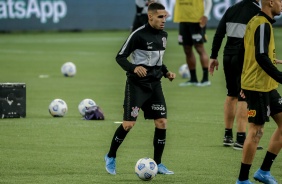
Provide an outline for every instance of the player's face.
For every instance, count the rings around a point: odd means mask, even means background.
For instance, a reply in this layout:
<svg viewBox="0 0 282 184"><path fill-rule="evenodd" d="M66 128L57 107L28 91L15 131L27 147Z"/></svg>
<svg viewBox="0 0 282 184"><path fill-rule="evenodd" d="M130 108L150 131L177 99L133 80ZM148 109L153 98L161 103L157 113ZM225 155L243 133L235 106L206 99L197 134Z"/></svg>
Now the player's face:
<svg viewBox="0 0 282 184"><path fill-rule="evenodd" d="M273 0L273 11L272 12L274 16L280 15L282 11L282 0Z"/></svg>
<svg viewBox="0 0 282 184"><path fill-rule="evenodd" d="M159 30L163 30L164 29L167 16L167 11L165 10L157 10L157 11L152 13L151 16L149 16L150 25L154 28Z"/></svg>

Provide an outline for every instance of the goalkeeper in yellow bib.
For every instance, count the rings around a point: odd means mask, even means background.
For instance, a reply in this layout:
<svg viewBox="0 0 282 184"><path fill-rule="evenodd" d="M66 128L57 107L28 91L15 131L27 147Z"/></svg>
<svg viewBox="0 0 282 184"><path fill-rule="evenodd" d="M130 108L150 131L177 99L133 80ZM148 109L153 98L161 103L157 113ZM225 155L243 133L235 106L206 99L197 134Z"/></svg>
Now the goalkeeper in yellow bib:
<svg viewBox="0 0 282 184"><path fill-rule="evenodd" d="M199 86L207 86L212 85L208 78L208 66L209 58L205 50L204 46L204 42L206 42L205 32L206 30L206 25L208 20L208 16L210 13L212 5L212 0L176 0L174 12L174 22L179 23L179 33L178 40L179 44L183 46L184 54L185 52L186 62L190 71L191 76L190 80L179 84L179 86L192 86L190 85ZM193 51L193 46L199 55L199 56L203 72L203 76L202 81L198 82L196 71L196 58Z"/></svg>
<svg viewBox="0 0 282 184"><path fill-rule="evenodd" d="M274 37L272 25L275 21L274 16L280 15L282 8L282 0L261 0L262 11L256 16L251 19L247 25L245 34L244 43L245 51L243 68L241 78L241 85L242 91L241 96L246 98L248 106L248 117L249 125L248 134L244 143L242 157L240 172L236 184L249 184L253 183L249 179L249 173L257 148L259 142L263 134L264 123L269 121L269 115L273 118L277 126L270 139L269 146L261 166L254 174L254 179L265 184L278 184L277 180L270 174L270 170L273 163L282 148L282 99L276 88L278 87L278 83L282 83L282 73L276 68L276 64L281 62L281 60L276 59Z"/></svg>

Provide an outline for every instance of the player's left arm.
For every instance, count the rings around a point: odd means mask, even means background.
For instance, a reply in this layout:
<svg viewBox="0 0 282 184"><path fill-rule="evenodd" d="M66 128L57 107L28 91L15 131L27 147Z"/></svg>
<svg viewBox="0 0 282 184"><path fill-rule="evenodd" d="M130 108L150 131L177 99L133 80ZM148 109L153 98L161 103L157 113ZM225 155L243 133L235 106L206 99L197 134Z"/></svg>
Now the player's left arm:
<svg viewBox="0 0 282 184"><path fill-rule="evenodd" d="M174 78L175 80L176 74L170 71L169 70L166 74L166 76L171 82Z"/></svg>
<svg viewBox="0 0 282 184"><path fill-rule="evenodd" d="M276 64L282 64L282 60L276 59L275 60Z"/></svg>
<svg viewBox="0 0 282 184"><path fill-rule="evenodd" d="M166 65L163 64L162 67L162 72L164 77L169 79L171 82L176 76L176 74L172 72L167 69Z"/></svg>
<svg viewBox="0 0 282 184"><path fill-rule="evenodd" d="M282 83L282 72L279 71L272 62L268 55L270 39L271 35L271 29L270 27L271 25L267 23L260 25L255 32L254 38L255 46L255 56L258 63L263 70L271 77L275 80L280 83Z"/></svg>

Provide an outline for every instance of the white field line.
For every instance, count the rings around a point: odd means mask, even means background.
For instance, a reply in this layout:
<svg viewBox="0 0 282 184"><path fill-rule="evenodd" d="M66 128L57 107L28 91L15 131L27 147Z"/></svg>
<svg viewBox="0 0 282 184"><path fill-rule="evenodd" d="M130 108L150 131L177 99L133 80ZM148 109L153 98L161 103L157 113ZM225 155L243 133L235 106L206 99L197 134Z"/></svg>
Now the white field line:
<svg viewBox="0 0 282 184"><path fill-rule="evenodd" d="M12 50L4 49L0 49L0 53L5 54L35 54L39 55L44 54L67 54L84 55L96 55L96 53L94 52L78 51L67 51L69 52L63 51L65 52L60 51L58 52L54 51L50 51L36 50L38 51L32 50Z"/></svg>

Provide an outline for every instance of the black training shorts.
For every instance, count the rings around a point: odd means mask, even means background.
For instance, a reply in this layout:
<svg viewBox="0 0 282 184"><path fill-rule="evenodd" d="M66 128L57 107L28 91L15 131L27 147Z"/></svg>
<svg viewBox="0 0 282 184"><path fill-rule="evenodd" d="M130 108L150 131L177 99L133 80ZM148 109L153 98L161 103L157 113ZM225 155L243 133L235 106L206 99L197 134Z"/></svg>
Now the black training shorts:
<svg viewBox="0 0 282 184"><path fill-rule="evenodd" d="M263 125L264 123L269 121L269 116L272 116L278 113L282 112L282 99L280 95L277 90L273 90L269 92L259 92L255 91L243 90L246 97L246 100L248 104L248 118L249 122L251 122L257 125Z"/></svg>
<svg viewBox="0 0 282 184"><path fill-rule="evenodd" d="M152 119L167 118L167 113L166 104L162 89L161 82L159 81L154 82L150 83L140 83L132 82L129 78L126 82L125 91L124 103L123 108L124 106L124 111L123 120L126 121L136 121L136 120L138 116L140 108L144 111L144 118L147 119Z"/></svg>
<svg viewBox="0 0 282 184"><path fill-rule="evenodd" d="M206 27L202 28L200 27L199 23L194 23L182 22L180 23L179 24L179 32L178 41L180 45L188 45L201 44L205 42L206 42L206 37L205 35L206 31Z"/></svg>
<svg viewBox="0 0 282 184"><path fill-rule="evenodd" d="M238 96L241 90L241 76L242 66L239 66L243 64L239 61L238 55L224 55L223 60L223 64L225 76L227 92L227 96L235 97L239 97Z"/></svg>

